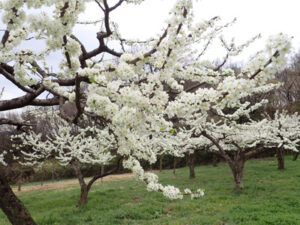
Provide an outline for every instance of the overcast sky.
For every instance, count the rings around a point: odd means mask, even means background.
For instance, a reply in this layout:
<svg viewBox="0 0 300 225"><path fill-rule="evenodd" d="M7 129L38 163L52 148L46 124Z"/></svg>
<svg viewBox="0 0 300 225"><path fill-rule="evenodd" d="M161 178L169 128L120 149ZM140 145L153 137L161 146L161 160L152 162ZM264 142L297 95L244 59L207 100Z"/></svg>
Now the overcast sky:
<svg viewBox="0 0 300 225"><path fill-rule="evenodd" d="M263 35L262 40L255 44L243 54L240 60L244 60L252 53L262 47L266 37L270 35L282 32L294 37L293 40L293 45L295 49L299 49L300 43L300 31L299 27L300 19L300 0L198 0L194 5L196 20L201 19L208 19L216 16L220 16L224 22L228 22L237 17L237 23L224 34L228 37L235 37L237 42L243 42L260 33ZM168 17L168 12L171 8L175 0L147 0L139 6L129 5L124 5L112 13L112 19L118 23L122 34L125 38L136 38L145 39L156 34L161 34L161 30L166 27L164 22ZM92 26L86 27L79 24L74 31L79 38L86 44L88 50L93 48L93 43L97 43L95 37L95 32L97 32L97 26ZM100 19L102 15L100 10L94 3L90 3L87 8L86 14L80 17L81 20L90 20ZM4 98L7 99L22 95L22 93L16 89L0 76L0 89L6 86ZM217 58L223 57L213 53L210 58ZM52 56L51 60L54 65L56 61L56 57ZM217 45L212 52L218 53Z"/></svg>

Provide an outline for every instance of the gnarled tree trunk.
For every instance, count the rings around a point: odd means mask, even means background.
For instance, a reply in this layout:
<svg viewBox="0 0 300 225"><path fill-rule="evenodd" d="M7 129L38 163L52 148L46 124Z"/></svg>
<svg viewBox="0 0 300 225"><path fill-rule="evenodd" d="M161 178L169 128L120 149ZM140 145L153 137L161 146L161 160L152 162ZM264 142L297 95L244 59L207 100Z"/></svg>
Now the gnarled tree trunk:
<svg viewBox="0 0 300 225"><path fill-rule="evenodd" d="M16 196L8 184L5 178L0 175L0 207L11 223L11 224L16 225L36 225L36 224L28 211L24 205Z"/></svg>
<svg viewBox="0 0 300 225"><path fill-rule="evenodd" d="M72 161L74 162L71 162L72 167L79 182L80 186L80 198L76 206L78 207L86 203L87 201L88 192L87 185L85 182L83 175L81 171L80 166L78 162Z"/></svg>
<svg viewBox="0 0 300 225"><path fill-rule="evenodd" d="M242 189L244 188L243 183L243 171L245 162L244 158L237 158L233 163L233 165L230 165L234 178L235 184L235 189Z"/></svg>
<svg viewBox="0 0 300 225"><path fill-rule="evenodd" d="M238 189L243 189L243 173L244 165L246 161L251 156L246 156L242 149L237 144L233 143L237 148L238 149L234 154L233 160L226 152L215 138L209 134L205 131L202 131L202 134L210 140L211 140L214 145L218 148L219 152L219 153L225 160L229 165L232 171L234 178L235 184L235 188Z"/></svg>
<svg viewBox="0 0 300 225"><path fill-rule="evenodd" d="M279 148L278 150L277 148L277 155L276 153L277 157L278 165L278 169L282 170L285 169L284 160L284 152L283 148Z"/></svg>

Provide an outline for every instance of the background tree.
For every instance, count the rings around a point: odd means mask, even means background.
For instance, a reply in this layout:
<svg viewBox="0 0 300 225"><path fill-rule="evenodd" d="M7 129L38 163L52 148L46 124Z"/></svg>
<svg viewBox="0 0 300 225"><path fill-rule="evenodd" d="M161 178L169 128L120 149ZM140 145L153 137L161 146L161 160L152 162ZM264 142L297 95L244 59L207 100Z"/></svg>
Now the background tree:
<svg viewBox="0 0 300 225"><path fill-rule="evenodd" d="M60 118L56 111L50 111L46 112L46 115L42 114L36 115L36 110L33 115L37 121L48 121L48 128L44 127L48 132L43 137L43 133L35 131L29 131L14 137L22 141L16 147L16 149L24 149L28 148L31 150L27 151L21 150L26 160L25 165L37 165L43 167L50 162L46 159L56 159L61 165L66 166L68 165L72 167L81 187L81 196L77 206L84 204L87 200L88 193L92 185L96 180L111 174L118 169L118 165L113 169L102 174L100 170L87 184L81 171L82 164L94 164L105 165L110 164L114 157L112 153L116 151L116 145L113 136L109 134L108 130L100 127L86 118L80 121L76 124L72 124Z"/></svg>

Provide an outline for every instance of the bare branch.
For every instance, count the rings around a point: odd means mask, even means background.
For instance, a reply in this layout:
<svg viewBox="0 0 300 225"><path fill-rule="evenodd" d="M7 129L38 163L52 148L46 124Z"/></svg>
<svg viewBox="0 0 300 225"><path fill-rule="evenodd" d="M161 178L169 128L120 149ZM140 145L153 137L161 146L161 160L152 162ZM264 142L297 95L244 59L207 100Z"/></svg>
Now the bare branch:
<svg viewBox="0 0 300 225"><path fill-rule="evenodd" d="M100 7L103 12L105 11L105 10L98 0L94 0L96 4Z"/></svg>
<svg viewBox="0 0 300 225"><path fill-rule="evenodd" d="M29 105L36 106L50 106L59 105L59 97L57 96L52 97L54 98L46 99L35 99L29 103L31 104Z"/></svg>
<svg viewBox="0 0 300 225"><path fill-rule="evenodd" d="M36 93L29 93L23 96L16 98L15 98L8 100L4 100L0 101L0 111L4 111L14 109L23 107L28 105L29 104L37 97L46 90L43 88L45 87L38 85L38 89L34 92Z"/></svg>
<svg viewBox="0 0 300 225"><path fill-rule="evenodd" d="M247 160L262 152L266 150L266 149L262 147L259 147L254 150L250 151L246 153L245 152L245 156L246 160Z"/></svg>
<svg viewBox="0 0 300 225"><path fill-rule="evenodd" d="M224 66L227 61L229 57L229 53L228 52L224 59L222 63L212 70L217 71L218 71Z"/></svg>
<svg viewBox="0 0 300 225"><path fill-rule="evenodd" d="M170 25L168 25L168 26L165 30L163 34L160 38L155 47L146 53L144 54L144 58L150 57L150 56L156 52L157 52L157 47L159 47L159 46L163 40L165 37L166 39L167 33L168 35L168 30L170 27ZM142 59L139 58L137 58L130 61L127 61L128 64L132 64L136 65L135 64Z"/></svg>
<svg viewBox="0 0 300 225"><path fill-rule="evenodd" d="M229 164L233 164L232 160L227 154L225 151L220 145L217 140L205 131L204 132L203 130L201 134L210 140L218 149L221 155Z"/></svg>
<svg viewBox="0 0 300 225"><path fill-rule="evenodd" d="M118 0L120 1L113 6L108 9L111 11L113 11L114 10L121 5L124 1L125 0Z"/></svg>
<svg viewBox="0 0 300 225"><path fill-rule="evenodd" d="M14 120L12 120L5 118L0 118L0 125L8 125L17 126L17 129L20 130L22 126L31 126L30 124L26 124L26 123Z"/></svg>

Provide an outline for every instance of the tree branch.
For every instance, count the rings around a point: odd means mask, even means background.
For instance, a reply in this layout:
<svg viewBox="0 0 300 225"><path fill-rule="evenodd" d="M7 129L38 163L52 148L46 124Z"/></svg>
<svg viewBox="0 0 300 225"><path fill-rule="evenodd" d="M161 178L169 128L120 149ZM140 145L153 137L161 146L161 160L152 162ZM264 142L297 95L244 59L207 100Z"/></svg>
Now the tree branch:
<svg viewBox="0 0 300 225"><path fill-rule="evenodd" d="M275 51L275 52L269 60L264 64L263 69L260 68L253 74L251 75L249 79L250 79L250 80L255 78L259 73L263 71L264 67L265 68L274 61L273 60L272 58L275 57L275 58L279 56L280 54L278 50Z"/></svg>
<svg viewBox="0 0 300 225"><path fill-rule="evenodd" d="M22 126L31 126L30 124L26 124L26 123L14 120L12 120L5 118L0 118L0 125L8 125L17 126L17 129L20 130Z"/></svg>
<svg viewBox="0 0 300 225"><path fill-rule="evenodd" d="M233 165L232 159L227 155L225 151L220 145L216 139L210 135L205 131L202 131L201 134L207 138L218 148L221 155L229 164Z"/></svg>
<svg viewBox="0 0 300 225"><path fill-rule="evenodd" d="M33 93L29 93L23 96L16 98L15 98L8 100L4 100L0 101L0 111L4 111L14 109L23 107L28 105L38 96L45 91L44 87L39 85L38 89Z"/></svg>
<svg viewBox="0 0 300 225"><path fill-rule="evenodd" d="M114 10L121 5L124 1L125 0L118 0L120 1L113 6L109 8L109 11L113 11Z"/></svg>
<svg viewBox="0 0 300 225"><path fill-rule="evenodd" d="M32 101L31 101L29 105L36 106L50 106L59 105L59 98L60 97L56 96L50 99L35 99Z"/></svg>
<svg viewBox="0 0 300 225"><path fill-rule="evenodd" d="M28 88L24 86L15 80L14 75L13 75L8 72L1 66L0 67L0 72L5 78L9 80L20 89L24 91L25 92L30 93L34 93L34 90L30 88Z"/></svg>
<svg viewBox="0 0 300 225"><path fill-rule="evenodd" d="M120 162L122 161L122 157L121 156L118 160L117 165L116 167L107 172L106 173L97 175L92 178L89 182L87 186L87 190L89 191L94 182L99 179L112 174L118 170L120 166Z"/></svg>

